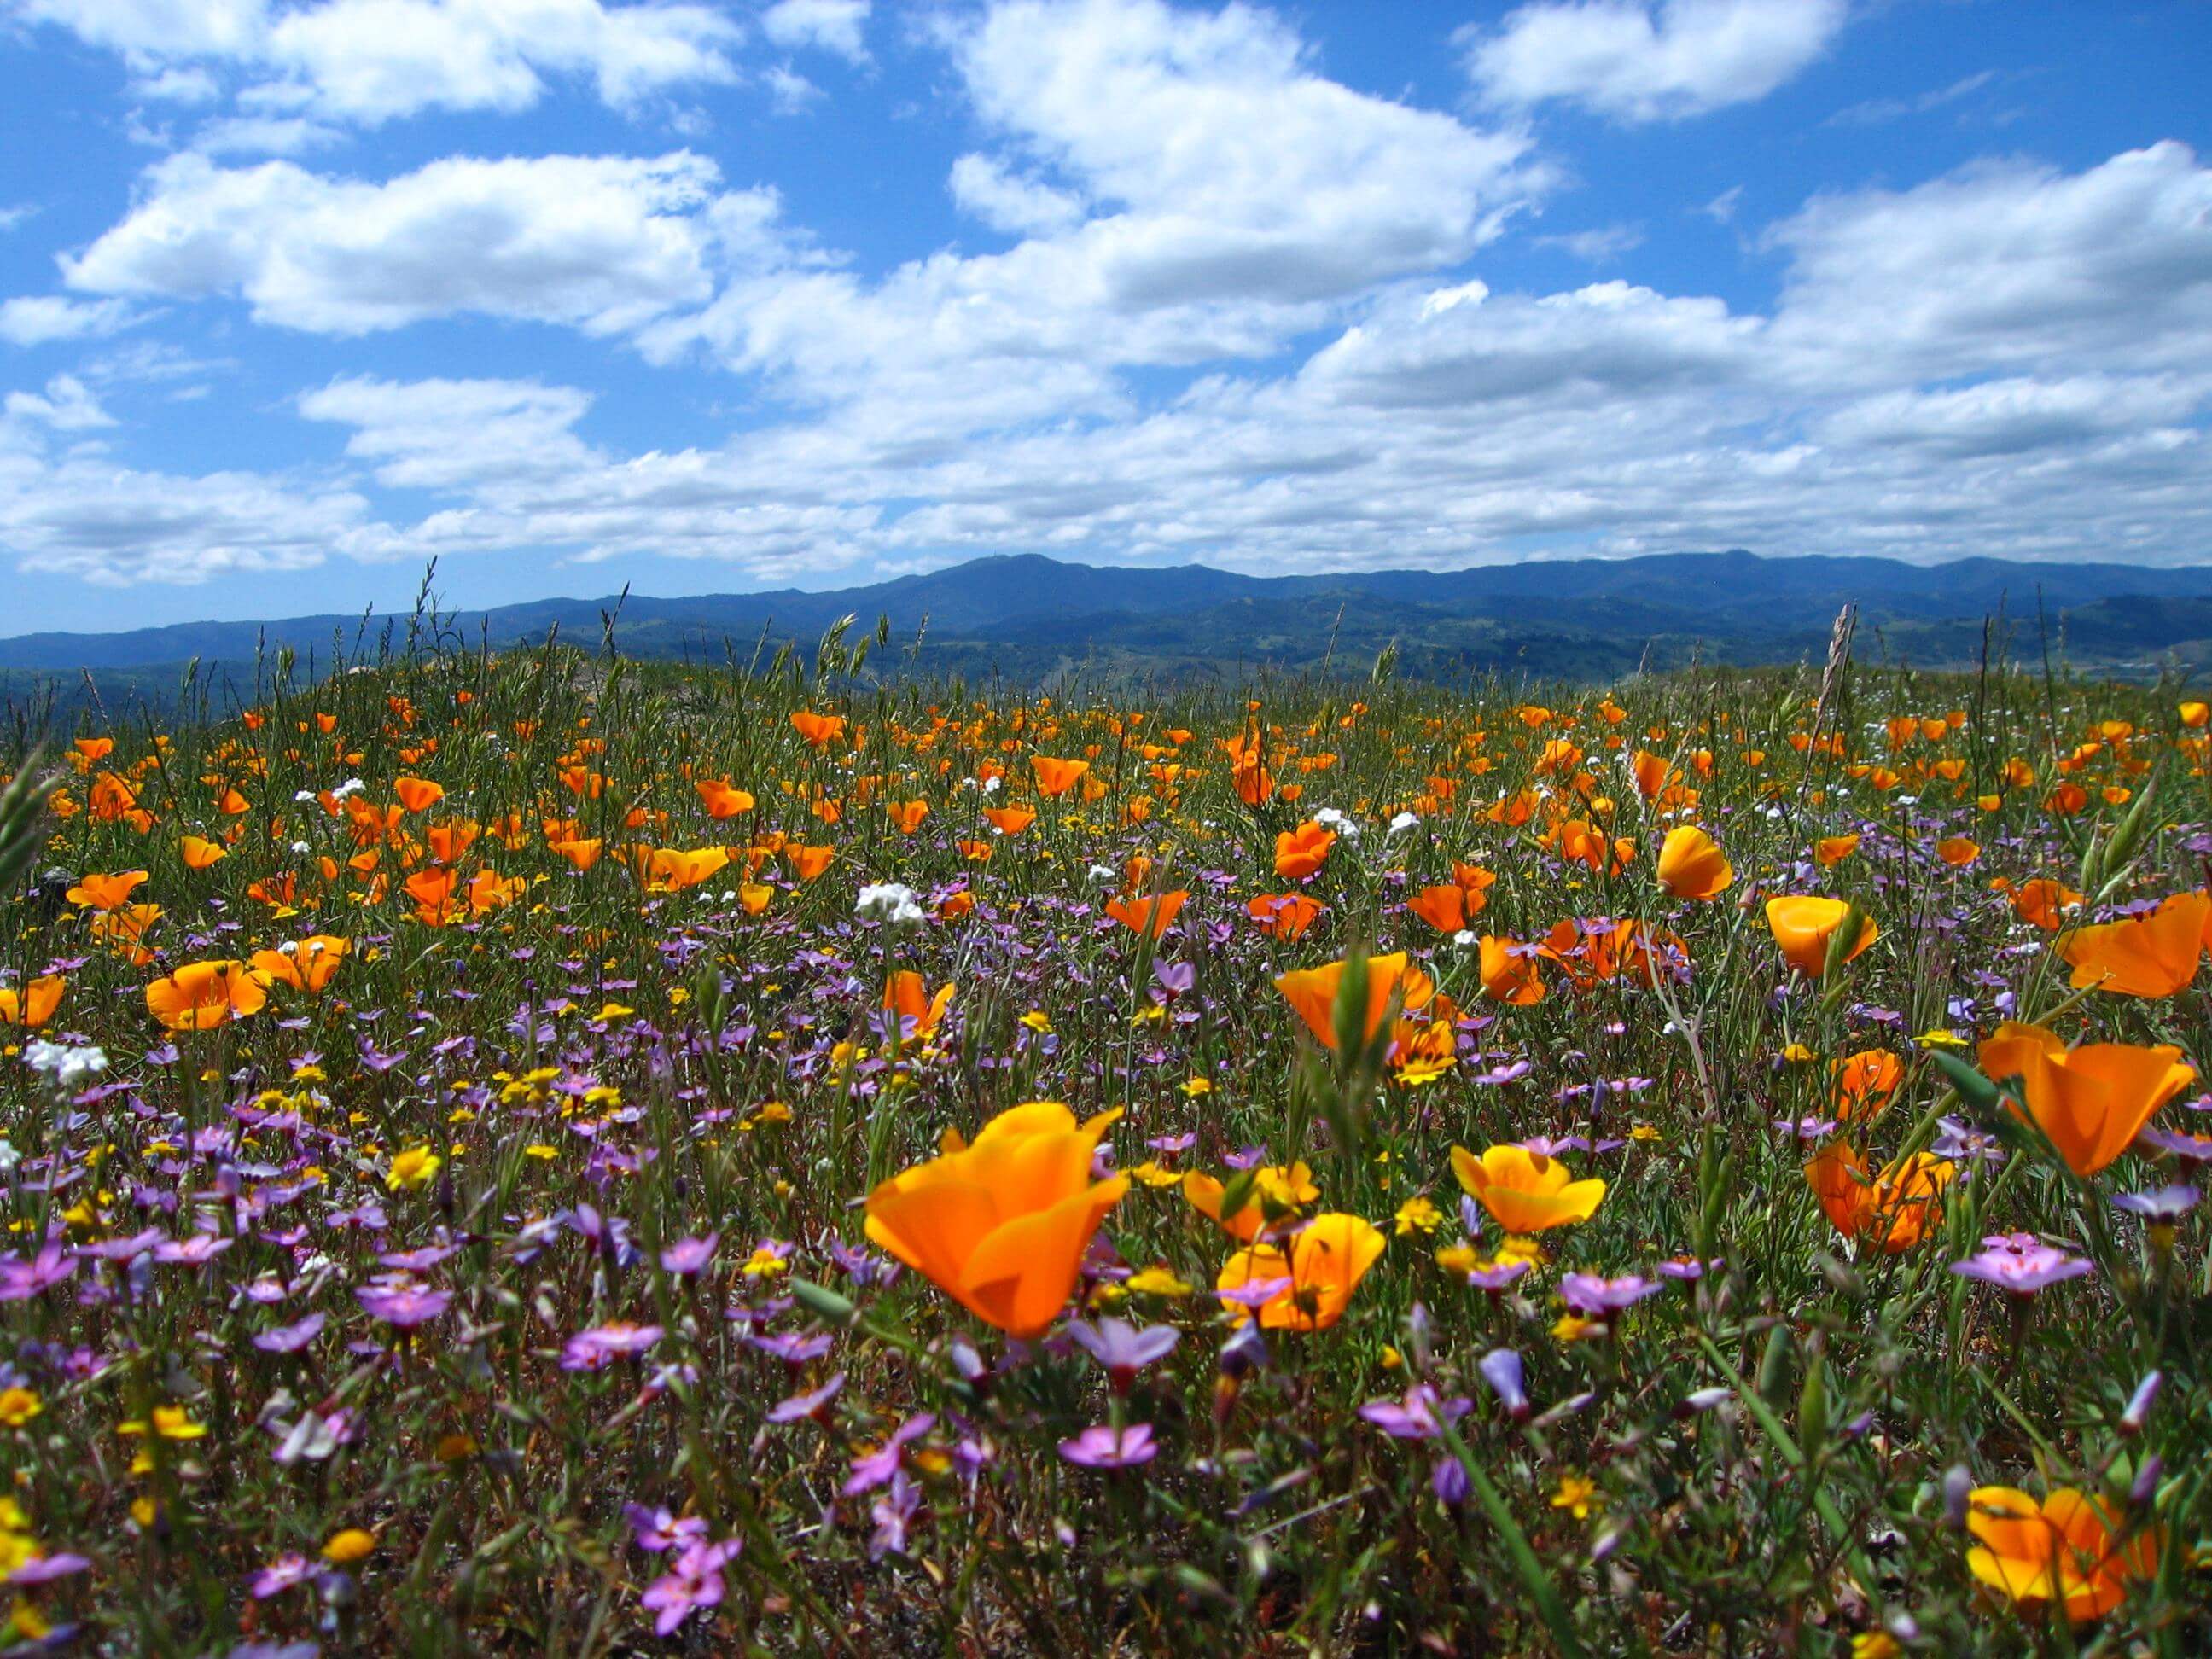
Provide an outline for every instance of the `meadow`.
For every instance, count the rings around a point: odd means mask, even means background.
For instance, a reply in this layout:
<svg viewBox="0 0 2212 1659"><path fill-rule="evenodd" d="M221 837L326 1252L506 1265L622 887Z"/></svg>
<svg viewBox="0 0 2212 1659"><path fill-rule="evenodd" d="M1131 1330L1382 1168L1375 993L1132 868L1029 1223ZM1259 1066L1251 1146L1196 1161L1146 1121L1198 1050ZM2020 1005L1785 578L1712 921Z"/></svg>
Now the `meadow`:
<svg viewBox="0 0 2212 1659"><path fill-rule="evenodd" d="M357 1653L2163 1654L2205 1652L2212 1281L2197 1182L2212 1147L2202 955L2212 933L2209 710L2172 686L2110 687L2005 668L1945 678L1856 669L1679 673L1595 688L1291 680L1224 691L1090 694L866 679L861 650L840 638L744 672L429 648L312 682L275 665L246 696L9 739L0 931L0 1565L6 1652Z"/></svg>

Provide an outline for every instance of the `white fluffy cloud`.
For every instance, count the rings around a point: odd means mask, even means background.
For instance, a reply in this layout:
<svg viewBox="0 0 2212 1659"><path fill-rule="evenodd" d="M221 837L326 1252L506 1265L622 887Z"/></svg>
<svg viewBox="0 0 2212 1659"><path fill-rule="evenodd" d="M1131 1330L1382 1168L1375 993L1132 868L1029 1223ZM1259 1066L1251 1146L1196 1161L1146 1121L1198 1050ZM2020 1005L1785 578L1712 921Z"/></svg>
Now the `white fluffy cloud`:
<svg viewBox="0 0 2212 1659"><path fill-rule="evenodd" d="M856 62L866 59L863 32L872 9L871 0L778 0L760 16L763 31L769 40L784 47L811 47L829 52Z"/></svg>
<svg viewBox="0 0 2212 1659"><path fill-rule="evenodd" d="M120 300L77 301L61 295L15 297L0 302L0 339L18 346L33 346L58 341L78 340L112 333L129 325L134 313L127 302Z"/></svg>
<svg viewBox="0 0 2212 1659"><path fill-rule="evenodd" d="M1676 118L1764 97L1817 59L1848 20L1845 0L1537 0L1512 12L1495 31L1472 25L1461 34L1470 76L1487 99L1505 106L1531 106L1548 100L1574 101L1613 118L1634 123Z"/></svg>
<svg viewBox="0 0 2212 1659"><path fill-rule="evenodd" d="M62 27L143 68L142 96L215 96L217 67L236 80L249 106L373 124L428 109L520 111L544 97L550 78L586 82L608 105L627 108L650 94L737 79L731 52L742 33L717 6L673 0L609 6L598 0L337 0L281 8L264 0L24 0L26 18Z"/></svg>
<svg viewBox="0 0 2212 1659"><path fill-rule="evenodd" d="M650 160L556 156L495 161L450 158L380 185L318 174L283 161L227 170L193 153L173 156L150 171L131 215L63 266L70 287L97 295L241 296L260 322L321 332L354 335L460 313L561 324L601 334L634 328L672 307L703 301L711 289L707 256L716 243L752 234L774 214L774 198L763 191L720 196L714 164L686 151Z"/></svg>

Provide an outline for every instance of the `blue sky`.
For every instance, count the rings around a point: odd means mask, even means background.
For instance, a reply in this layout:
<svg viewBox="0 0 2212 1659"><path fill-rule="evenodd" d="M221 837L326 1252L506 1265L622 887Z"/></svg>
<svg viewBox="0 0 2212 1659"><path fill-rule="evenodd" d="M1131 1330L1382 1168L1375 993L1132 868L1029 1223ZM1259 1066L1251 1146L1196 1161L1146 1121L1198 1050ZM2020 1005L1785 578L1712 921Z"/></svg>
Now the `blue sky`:
<svg viewBox="0 0 2212 1659"><path fill-rule="evenodd" d="M2193 562L2212 556L2211 5L2146 0L1538 0L1524 4L1168 5L1157 0L9 0L0 43L0 634L394 606L433 558L449 600L846 585L997 551L1279 572L1730 546L1765 551Z"/></svg>

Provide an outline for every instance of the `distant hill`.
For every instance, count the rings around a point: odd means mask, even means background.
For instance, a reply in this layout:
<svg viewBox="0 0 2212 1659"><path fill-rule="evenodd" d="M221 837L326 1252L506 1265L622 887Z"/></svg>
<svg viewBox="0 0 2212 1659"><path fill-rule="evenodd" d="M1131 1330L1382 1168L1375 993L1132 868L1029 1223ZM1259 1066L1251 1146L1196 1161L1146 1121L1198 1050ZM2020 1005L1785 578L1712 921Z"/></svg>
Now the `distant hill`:
<svg viewBox="0 0 2212 1659"><path fill-rule="evenodd" d="M899 648L876 665L1042 682L1081 666L1110 673L1232 676L1250 667L1366 672L1381 649L1395 643L1402 672L1436 678L1490 672L1593 680L1698 659L1747 665L1817 658L1842 605L1861 607L1861 654L1933 667L1971 665L1983 648L1985 617L2010 617L2014 649L2049 647L2076 668L2139 678L2155 672L2162 658L2212 665L2212 566L2155 568L2113 564L2031 565L1977 558L1931 567L1869 558L1767 557L1736 551L1533 562L1446 572L1389 571L1255 578L1194 565L1160 568L1087 567L1030 555L982 558L943 570L842 591L536 600L440 618L447 636L504 648L559 638L587 649L599 645L611 616L617 648L635 658L745 659L790 640L806 647L844 616L863 632L886 618ZM233 678L283 647L324 668L404 643L409 619L331 615L254 623L198 623L108 634L40 633L0 639L0 688L19 696L36 682L83 679L150 696L194 658L206 672Z"/></svg>

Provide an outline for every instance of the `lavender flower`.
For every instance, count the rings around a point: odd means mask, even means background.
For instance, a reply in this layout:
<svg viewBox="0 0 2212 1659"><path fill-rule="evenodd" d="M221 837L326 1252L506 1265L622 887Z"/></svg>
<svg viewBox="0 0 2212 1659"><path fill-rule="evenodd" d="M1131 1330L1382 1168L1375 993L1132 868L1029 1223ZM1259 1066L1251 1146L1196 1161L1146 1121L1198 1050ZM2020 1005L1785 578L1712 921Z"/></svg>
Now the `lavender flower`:
<svg viewBox="0 0 2212 1659"><path fill-rule="evenodd" d="M1969 1259L1951 1264L1951 1272L1996 1285L2014 1295L2028 1296L2049 1285L2093 1272L2092 1262L2045 1243L2031 1233L2017 1232L1985 1237L1983 1250Z"/></svg>
<svg viewBox="0 0 2212 1659"><path fill-rule="evenodd" d="M1585 1318L1602 1318L1626 1310L1664 1287L1659 1283L1634 1273L1614 1278L1577 1273L1563 1275L1559 1286L1560 1296L1575 1313Z"/></svg>
<svg viewBox="0 0 2212 1659"><path fill-rule="evenodd" d="M1181 1333L1170 1326L1154 1326L1140 1329L1118 1318L1105 1316L1092 1324L1077 1321L1067 1328L1070 1339L1087 1352L1108 1374L1115 1393L1127 1395L1138 1372L1164 1358L1177 1346Z"/></svg>
<svg viewBox="0 0 2212 1659"><path fill-rule="evenodd" d="M1369 1402L1359 1408L1359 1415L1395 1439L1426 1439L1438 1435L1441 1425L1455 1423L1471 1409L1472 1401L1464 1395L1442 1400L1431 1386L1424 1382L1413 1385L1401 1401L1384 1399Z"/></svg>
<svg viewBox="0 0 2212 1659"><path fill-rule="evenodd" d="M1070 1462L1093 1468L1116 1468L1140 1464L1151 1461L1158 1452L1151 1424L1133 1424L1117 1428L1110 1425L1094 1425L1076 1437L1060 1442L1060 1455Z"/></svg>

